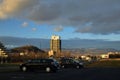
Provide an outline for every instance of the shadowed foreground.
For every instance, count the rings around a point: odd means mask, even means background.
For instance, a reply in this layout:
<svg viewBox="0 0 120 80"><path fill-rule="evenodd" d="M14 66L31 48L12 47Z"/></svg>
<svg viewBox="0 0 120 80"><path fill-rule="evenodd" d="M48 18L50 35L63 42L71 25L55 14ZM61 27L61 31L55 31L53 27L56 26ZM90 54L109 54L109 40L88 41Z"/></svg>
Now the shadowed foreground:
<svg viewBox="0 0 120 80"><path fill-rule="evenodd" d="M120 68L85 68L83 69L64 69L56 73L47 73L39 71L29 72L22 72L16 69L17 70L6 72L0 72L0 79L3 80L120 80L119 71L120 73Z"/></svg>

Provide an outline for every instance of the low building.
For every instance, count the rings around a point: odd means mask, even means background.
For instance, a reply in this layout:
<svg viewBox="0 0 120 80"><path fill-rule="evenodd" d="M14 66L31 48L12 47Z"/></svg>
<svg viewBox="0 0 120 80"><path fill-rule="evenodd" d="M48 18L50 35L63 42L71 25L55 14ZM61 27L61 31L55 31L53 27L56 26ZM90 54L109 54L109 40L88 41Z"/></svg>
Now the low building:
<svg viewBox="0 0 120 80"><path fill-rule="evenodd" d="M102 54L101 57L103 59L108 59L109 58L109 54Z"/></svg>
<svg viewBox="0 0 120 80"><path fill-rule="evenodd" d="M51 49L48 53L49 58L50 57L54 55L53 49L52 51Z"/></svg>

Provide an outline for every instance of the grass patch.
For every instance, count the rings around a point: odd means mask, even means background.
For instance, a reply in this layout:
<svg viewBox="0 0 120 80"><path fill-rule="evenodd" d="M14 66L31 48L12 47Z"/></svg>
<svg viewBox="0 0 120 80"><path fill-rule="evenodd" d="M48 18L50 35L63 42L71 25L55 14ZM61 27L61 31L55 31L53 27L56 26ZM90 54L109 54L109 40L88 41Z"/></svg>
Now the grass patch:
<svg viewBox="0 0 120 80"><path fill-rule="evenodd" d="M19 63L2 63L4 64L0 64L0 67L10 67L15 66L19 66Z"/></svg>
<svg viewBox="0 0 120 80"><path fill-rule="evenodd" d="M99 61L85 65L88 67L107 67L120 68L120 60L103 60Z"/></svg>
<svg viewBox="0 0 120 80"><path fill-rule="evenodd" d="M18 71L19 69L19 63L3 63L5 64L0 64L0 72L9 72Z"/></svg>

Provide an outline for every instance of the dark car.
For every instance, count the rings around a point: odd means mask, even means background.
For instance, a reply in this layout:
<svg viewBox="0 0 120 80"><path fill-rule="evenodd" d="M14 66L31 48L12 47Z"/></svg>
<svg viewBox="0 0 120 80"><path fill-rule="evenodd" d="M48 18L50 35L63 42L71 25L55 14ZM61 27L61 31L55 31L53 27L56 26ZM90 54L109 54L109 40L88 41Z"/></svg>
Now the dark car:
<svg viewBox="0 0 120 80"><path fill-rule="evenodd" d="M31 59L33 60L28 60L28 61L20 65L20 70L24 71L25 72L29 70L43 70L47 72L56 72L59 68L60 70L60 67L58 63L57 64L56 60L52 59Z"/></svg>
<svg viewBox="0 0 120 80"><path fill-rule="evenodd" d="M77 69L83 68L83 64L80 63L80 62L70 58L63 58L61 59L60 60L60 64L62 68L79 68Z"/></svg>

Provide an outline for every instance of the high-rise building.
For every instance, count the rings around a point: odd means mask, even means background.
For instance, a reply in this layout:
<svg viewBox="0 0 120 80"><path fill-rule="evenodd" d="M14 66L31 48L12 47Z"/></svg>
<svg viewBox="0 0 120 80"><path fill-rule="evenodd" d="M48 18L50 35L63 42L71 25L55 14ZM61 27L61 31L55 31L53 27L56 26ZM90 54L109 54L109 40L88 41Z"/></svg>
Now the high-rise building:
<svg viewBox="0 0 120 80"><path fill-rule="evenodd" d="M60 54L61 50L61 41L60 36L53 35L51 38L50 46L50 50L53 51L53 55L56 56L58 56Z"/></svg>

